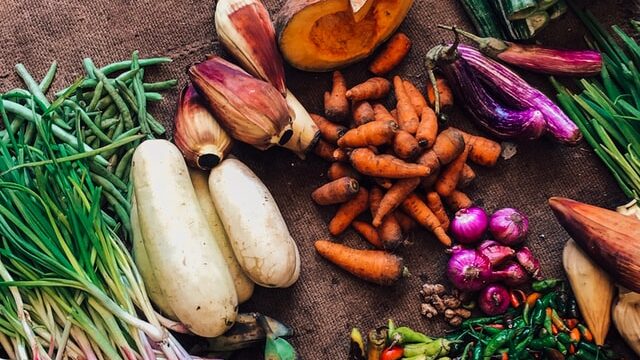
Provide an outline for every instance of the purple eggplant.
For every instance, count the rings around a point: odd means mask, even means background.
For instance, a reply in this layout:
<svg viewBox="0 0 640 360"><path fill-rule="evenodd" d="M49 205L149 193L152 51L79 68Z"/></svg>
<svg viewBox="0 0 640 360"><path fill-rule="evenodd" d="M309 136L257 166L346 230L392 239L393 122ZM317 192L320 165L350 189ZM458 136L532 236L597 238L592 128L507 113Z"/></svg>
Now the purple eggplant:
<svg viewBox="0 0 640 360"><path fill-rule="evenodd" d="M497 137L505 139L538 139L544 131L545 123L543 114L530 106L509 106L502 103L495 97L487 91L466 60L460 57L456 50L457 43L449 46L440 45L431 49L427 55L427 66L430 70L437 66L447 79L455 95L460 99L464 99L463 106L482 127ZM432 78L432 70L429 77Z"/></svg>
<svg viewBox="0 0 640 360"><path fill-rule="evenodd" d="M440 26L442 28L453 30L475 42L482 53L490 57L527 70L544 74L566 76L593 76L600 73L602 66L602 57L599 52L591 50L570 50L549 48L537 45L519 44L514 43L491 37L480 37L465 31L456 28Z"/></svg>
<svg viewBox="0 0 640 360"><path fill-rule="evenodd" d="M460 55L484 83L491 88L498 89L500 96L512 106L537 109L543 114L546 124L546 130L557 140L568 145L575 145L583 138L578 128L556 104L539 90L533 87L518 75L505 66L485 56L479 51L469 46L459 45L457 49Z"/></svg>

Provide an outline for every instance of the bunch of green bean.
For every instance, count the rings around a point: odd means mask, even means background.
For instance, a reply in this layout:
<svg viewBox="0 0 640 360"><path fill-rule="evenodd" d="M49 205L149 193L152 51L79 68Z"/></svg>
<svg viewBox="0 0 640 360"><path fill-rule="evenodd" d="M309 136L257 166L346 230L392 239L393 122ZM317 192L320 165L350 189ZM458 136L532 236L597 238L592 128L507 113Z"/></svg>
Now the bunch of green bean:
<svg viewBox="0 0 640 360"><path fill-rule="evenodd" d="M0 140L7 145L10 141L10 133L17 134L22 143L37 147L36 120L44 115L51 118L51 129L54 136L66 145L70 153L82 153L111 144L132 135L142 134L149 138L163 136L165 129L147 110L147 103L162 100L163 96L159 92L174 87L178 81L171 80L149 83L144 82L145 67L171 62L170 58L162 57L139 59L137 50L130 60L113 63L98 69L90 58L83 59L86 75L71 86L56 93L53 102L46 95L56 75L57 63L53 63L43 79L38 84L21 63L16 65L17 72L25 84L27 89L13 89L1 95L0 107L9 115L4 120L5 130L0 131ZM90 165L90 177L103 188L106 212L118 219L125 234L129 233L129 177L131 158L138 141L105 152L94 157Z"/></svg>

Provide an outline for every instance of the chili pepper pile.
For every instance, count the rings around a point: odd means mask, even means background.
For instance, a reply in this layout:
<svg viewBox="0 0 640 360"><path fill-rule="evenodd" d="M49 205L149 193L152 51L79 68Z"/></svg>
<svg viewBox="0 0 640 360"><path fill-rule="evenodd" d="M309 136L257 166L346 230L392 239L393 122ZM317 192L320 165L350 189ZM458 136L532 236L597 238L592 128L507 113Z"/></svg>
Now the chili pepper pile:
<svg viewBox="0 0 640 360"><path fill-rule="evenodd" d="M596 346L593 341L593 336L587 327L581 323L576 301L566 289L564 283L556 278L535 282L532 286L533 292L527 295L516 292L512 293L512 306L504 316L482 317L465 320L458 331L446 337L453 342L451 354L462 360L469 359L568 359L588 360L595 359L615 359L616 355L609 348Z"/></svg>

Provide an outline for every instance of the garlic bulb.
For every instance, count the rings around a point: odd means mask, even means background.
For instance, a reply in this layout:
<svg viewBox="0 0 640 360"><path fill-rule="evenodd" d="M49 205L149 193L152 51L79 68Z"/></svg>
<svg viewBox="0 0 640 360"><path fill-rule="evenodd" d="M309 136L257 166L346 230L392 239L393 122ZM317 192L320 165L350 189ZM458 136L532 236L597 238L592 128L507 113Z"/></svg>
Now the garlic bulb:
<svg viewBox="0 0 640 360"><path fill-rule="evenodd" d="M175 118L175 132L174 136L176 145L180 150L190 166L199 168L205 170L210 169L218 164L228 153L231 147L232 141L231 139L203 104L200 97L192 85L187 85L183 90L180 95L177 112Z"/></svg>
<svg viewBox="0 0 640 360"><path fill-rule="evenodd" d="M621 288L620 287L619 296L613 308L613 321L618 331L632 349L640 356L640 294Z"/></svg>
<svg viewBox="0 0 640 360"><path fill-rule="evenodd" d="M212 56L205 61L190 67L189 76L194 86L216 118L220 121L227 132L234 138L249 144L264 151L275 144L284 145L289 141L292 135L291 124L291 116L284 97L271 84L255 78L237 66L217 56Z"/></svg>
<svg viewBox="0 0 640 360"><path fill-rule="evenodd" d="M219 0L216 5L215 18L215 28L221 42L234 56L245 70L253 75L270 83L285 97L286 91L283 61L276 44L275 33L268 11L260 0Z"/></svg>
<svg viewBox="0 0 640 360"><path fill-rule="evenodd" d="M292 116L292 126L293 134L290 140L283 146L297 154L300 158L304 159L306 152L318 141L320 134L319 129L309 114L304 107L292 93L287 88L286 101Z"/></svg>

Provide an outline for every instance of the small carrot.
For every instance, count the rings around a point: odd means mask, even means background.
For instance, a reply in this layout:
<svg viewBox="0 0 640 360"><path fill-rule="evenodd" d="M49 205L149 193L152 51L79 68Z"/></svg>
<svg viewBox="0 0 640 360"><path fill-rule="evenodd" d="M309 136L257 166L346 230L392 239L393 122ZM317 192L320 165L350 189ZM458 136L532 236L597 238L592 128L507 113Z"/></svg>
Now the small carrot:
<svg viewBox="0 0 640 360"><path fill-rule="evenodd" d="M358 192L360 187L358 181L349 177L342 177L326 184L313 191L311 195L313 200L319 205L327 205L343 203L354 197Z"/></svg>
<svg viewBox="0 0 640 360"><path fill-rule="evenodd" d="M407 94L408 95L413 106L417 114L422 114L424 108L428 107L426 100L422 94L413 83L407 80L403 80L403 84Z"/></svg>
<svg viewBox="0 0 640 360"><path fill-rule="evenodd" d="M330 180L335 180L346 176L359 180L361 176L358 172L353 169L350 165L343 162L333 162L329 168L327 175Z"/></svg>
<svg viewBox="0 0 640 360"><path fill-rule="evenodd" d="M315 242L315 250L323 257L344 270L359 278L381 285L391 285L404 276L408 275L407 269L404 267L402 258L381 250L364 250L354 249L341 244L326 240L319 240Z"/></svg>
<svg viewBox="0 0 640 360"><path fill-rule="evenodd" d="M397 108L398 124L400 128L412 134L416 133L419 123L419 119L414 107L410 100L410 99L405 90L402 79L398 76L394 76L393 80L395 93L397 101Z"/></svg>
<svg viewBox="0 0 640 360"><path fill-rule="evenodd" d="M386 79L379 77L373 77L360 84L359 84L348 90L347 89L346 96L347 98L353 101L357 101L373 99L379 99L385 97L390 91L391 87L391 83Z"/></svg>
<svg viewBox="0 0 640 360"><path fill-rule="evenodd" d="M366 240L377 248L382 249L383 245L380 239L377 229L368 223L361 221L353 221L351 225L357 233L358 233Z"/></svg>
<svg viewBox="0 0 640 360"><path fill-rule="evenodd" d="M355 126L360 126L367 123L375 120L373 108L369 102L365 101L355 101L352 106L352 115Z"/></svg>
<svg viewBox="0 0 640 360"><path fill-rule="evenodd" d="M449 196L445 197L445 201L446 201L450 209L454 212L464 208L467 208L473 205L473 201L464 193L458 190L454 190Z"/></svg>
<svg viewBox="0 0 640 360"><path fill-rule="evenodd" d="M402 62L408 53L411 47L411 41L404 33L398 32L388 40L383 49L372 62L369 67L369 71L376 75L381 76L389 72Z"/></svg>
<svg viewBox="0 0 640 360"><path fill-rule="evenodd" d="M325 92L324 97L324 101L325 115L329 118L338 121L344 120L347 116L349 112L349 103L346 96L347 90L346 81L340 71L334 71L333 76L333 84L331 92Z"/></svg>
<svg viewBox="0 0 640 360"><path fill-rule="evenodd" d="M457 186L458 189L462 189L466 187L476 178L476 174L475 172L469 165L465 163L462 170Z"/></svg>
<svg viewBox="0 0 640 360"><path fill-rule="evenodd" d="M397 219L394 214L388 214L382 218L382 222L377 228L380 239L385 249L394 249L402 243L403 239L402 229ZM375 186L371 188L369 202L372 219L378 211L381 202L384 196L383 192L379 187Z"/></svg>
<svg viewBox="0 0 640 360"><path fill-rule="evenodd" d="M450 224L450 220L444 208L444 206L440 197L437 192L428 192L426 198L426 203L430 210L435 214L443 228L446 230L448 230Z"/></svg>
<svg viewBox="0 0 640 360"><path fill-rule="evenodd" d="M369 207L370 213L372 218L374 218L376 213L378 210L381 201L384 196L384 193L382 189L378 186L373 186L371 187L369 195Z"/></svg>
<svg viewBox="0 0 640 360"><path fill-rule="evenodd" d="M468 156L469 150L468 146L463 153L459 155L456 159L444 168L434 186L437 193L442 196L448 196L455 190L460 178L461 173Z"/></svg>
<svg viewBox="0 0 640 360"><path fill-rule="evenodd" d="M391 142L398 129L398 125L394 121L378 122L374 121L374 122L367 123L347 131L338 141L338 146L345 148L350 148L363 147L371 145L376 146L382 145Z"/></svg>
<svg viewBox="0 0 640 360"><path fill-rule="evenodd" d="M425 191L429 192L433 190L433 187L438 179L440 175L441 170L442 169L438 168L437 169L432 171L428 176L422 178L422 186Z"/></svg>
<svg viewBox="0 0 640 360"><path fill-rule="evenodd" d="M429 175L430 169L422 165L405 162L391 155L377 155L367 148L358 148L353 150L350 155L350 160L352 165L356 170L365 175L372 176L392 178L402 178L421 177Z"/></svg>
<svg viewBox="0 0 640 360"><path fill-rule="evenodd" d="M383 218L388 214L395 210L404 200L407 196L415 190L420 183L420 178L414 178L400 179L387 191L381 200L378 209L373 218L372 224L376 227L380 226Z"/></svg>
<svg viewBox="0 0 640 360"><path fill-rule="evenodd" d="M416 163L427 167L433 172L438 170L441 166L441 165L436 153L433 151L427 151L422 154L416 159Z"/></svg>
<svg viewBox="0 0 640 360"><path fill-rule="evenodd" d="M436 115L434 111L430 107L425 106L421 113L421 119L415 136L418 141L418 144L423 148L429 149L433 146L435 142L437 137L438 127L438 123Z"/></svg>
<svg viewBox="0 0 640 360"><path fill-rule="evenodd" d="M496 164L502 151L501 145L495 141L479 136L474 135L461 131L460 132L464 138L466 144L473 146L473 147L469 154L469 160L479 165L491 167Z"/></svg>
<svg viewBox="0 0 640 360"><path fill-rule="evenodd" d="M580 332L578 328L573 328L570 332L570 337L573 342L577 343L580 341L581 337L581 336Z"/></svg>
<svg viewBox="0 0 640 360"><path fill-rule="evenodd" d="M412 193L402 202L402 209L410 216L416 220L419 224L433 232L437 239L444 245L450 247L452 242L448 235L447 235L438 219L423 201L414 193Z"/></svg>
<svg viewBox="0 0 640 360"><path fill-rule="evenodd" d="M409 216L399 209L398 209L392 214L394 214L402 230L402 232L407 233L411 232L411 231L417 227L417 223Z"/></svg>
<svg viewBox="0 0 640 360"><path fill-rule="evenodd" d="M374 116L375 121L396 121L395 117L389 112L385 106L379 103L373 104Z"/></svg>
<svg viewBox="0 0 640 360"><path fill-rule="evenodd" d="M316 114L310 114L312 121L317 125L321 135L324 140L331 143L335 144L341 136L342 137L346 133L348 129L341 125L336 124L321 116Z"/></svg>
<svg viewBox="0 0 640 360"><path fill-rule="evenodd" d="M465 144L463 136L459 130L453 128L449 128L444 130L437 136L432 149L436 154L440 162L443 166L448 164L458 157L465 149Z"/></svg>
<svg viewBox="0 0 640 360"><path fill-rule="evenodd" d="M436 79L436 84L438 88L439 93L440 105L440 110L442 111L452 107L453 103L453 95L451 90L447 82L444 78L438 77ZM431 82L427 79L426 89L427 87L427 96L430 106L435 107L435 93Z"/></svg>
<svg viewBox="0 0 640 360"><path fill-rule="evenodd" d="M331 235L336 236L342 233L351 223L357 216L366 211L368 204L368 192L364 187L360 187L356 195L348 201L342 204L335 215L331 220L329 224L329 231Z"/></svg>
<svg viewBox="0 0 640 360"><path fill-rule="evenodd" d="M390 189L393 185L393 183L391 179L379 177L373 177L374 182L381 187L385 189Z"/></svg>
<svg viewBox="0 0 640 360"><path fill-rule="evenodd" d="M405 159L411 159L417 156L420 152L420 148L418 140L412 135L408 132L404 130L398 130L395 135L393 142L393 151L398 158Z"/></svg>
<svg viewBox="0 0 640 360"><path fill-rule="evenodd" d="M338 160L334 156L334 152L337 148L336 146L329 143L321 139L319 139L314 147L313 152L321 158L332 162Z"/></svg>
<svg viewBox="0 0 640 360"><path fill-rule="evenodd" d="M344 162L348 162L349 160L349 156L345 150L341 148L335 148L337 149L333 150L332 157L335 161Z"/></svg>

